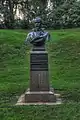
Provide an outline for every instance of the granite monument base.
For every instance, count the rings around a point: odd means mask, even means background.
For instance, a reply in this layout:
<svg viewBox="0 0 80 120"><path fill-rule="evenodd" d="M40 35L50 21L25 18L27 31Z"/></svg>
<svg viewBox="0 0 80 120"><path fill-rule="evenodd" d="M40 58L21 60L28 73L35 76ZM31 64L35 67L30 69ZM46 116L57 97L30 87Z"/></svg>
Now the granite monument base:
<svg viewBox="0 0 80 120"><path fill-rule="evenodd" d="M42 103L51 103L51 104L53 103L58 104L56 103L60 103L62 102L58 100L61 100L59 99L59 95L57 95L54 93L54 89L52 88L50 88L49 79L48 63L48 52L44 50L46 49L43 46L42 48L36 47L38 48L34 48L30 53L30 87L19 99L17 103L17 105L22 105L20 104L24 105L31 104L37 103L35 104Z"/></svg>
<svg viewBox="0 0 80 120"><path fill-rule="evenodd" d="M51 90L47 92L41 92L43 91L39 92L30 92L29 88L25 93L20 96L16 104L17 105L57 105L62 104L62 101L60 97L60 94L56 94L53 92L53 88L51 88Z"/></svg>
<svg viewBox="0 0 80 120"><path fill-rule="evenodd" d="M28 90L25 94L25 102L29 103L34 102L56 102L56 96L54 94L53 89L52 91L50 90L49 79L48 63L48 52L46 51L45 50L42 46L42 48L37 47L39 48L34 48L33 51L30 52L30 90Z"/></svg>

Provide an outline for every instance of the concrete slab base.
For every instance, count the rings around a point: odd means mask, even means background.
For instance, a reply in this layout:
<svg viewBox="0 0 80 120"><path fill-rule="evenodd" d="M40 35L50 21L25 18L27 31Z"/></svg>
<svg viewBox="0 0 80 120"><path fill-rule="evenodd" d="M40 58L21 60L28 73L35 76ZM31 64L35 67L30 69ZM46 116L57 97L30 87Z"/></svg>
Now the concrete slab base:
<svg viewBox="0 0 80 120"><path fill-rule="evenodd" d="M25 93L20 96L16 104L17 105L55 105L62 104L62 101L60 97L60 94L54 94L53 96L53 92L50 91L46 92L42 91L38 92L30 92L28 89ZM42 101L41 99L42 97Z"/></svg>

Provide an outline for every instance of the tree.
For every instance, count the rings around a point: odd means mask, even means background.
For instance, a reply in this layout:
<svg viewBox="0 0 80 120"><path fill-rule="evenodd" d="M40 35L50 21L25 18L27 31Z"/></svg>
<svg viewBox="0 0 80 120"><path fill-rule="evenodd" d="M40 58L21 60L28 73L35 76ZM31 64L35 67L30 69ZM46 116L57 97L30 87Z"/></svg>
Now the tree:
<svg viewBox="0 0 80 120"><path fill-rule="evenodd" d="M33 20L36 16L40 16L43 20L44 22L45 20L45 26L46 24L47 28L53 28L51 29L56 28L54 29L65 28L76 27L80 26L80 22L79 24L80 18L80 1L76 0L65 0L67 1L63 0L0 0L0 15L1 21L0 19L1 23L0 24L5 24L6 28L12 28L21 26L21 28L31 28L32 24L32 18ZM16 17L16 13L17 9L23 16L23 18L21 19ZM50 1L51 5L49 8L48 4Z"/></svg>

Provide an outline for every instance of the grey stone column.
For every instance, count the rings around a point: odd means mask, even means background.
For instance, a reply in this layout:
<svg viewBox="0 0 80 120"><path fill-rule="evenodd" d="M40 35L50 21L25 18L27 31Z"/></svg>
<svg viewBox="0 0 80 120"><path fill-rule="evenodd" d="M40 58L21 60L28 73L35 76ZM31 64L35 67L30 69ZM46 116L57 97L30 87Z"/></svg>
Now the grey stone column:
<svg viewBox="0 0 80 120"><path fill-rule="evenodd" d="M35 49L34 47L32 51L30 51L30 88L25 94L25 102L29 102L33 103L34 102L55 102L56 100L56 95L55 97L53 89L50 88L49 79L48 60L48 52L44 50L46 49L43 47L36 47Z"/></svg>
<svg viewBox="0 0 80 120"><path fill-rule="evenodd" d="M30 91L49 91L49 80L48 65L48 55L47 51L31 51L30 54Z"/></svg>

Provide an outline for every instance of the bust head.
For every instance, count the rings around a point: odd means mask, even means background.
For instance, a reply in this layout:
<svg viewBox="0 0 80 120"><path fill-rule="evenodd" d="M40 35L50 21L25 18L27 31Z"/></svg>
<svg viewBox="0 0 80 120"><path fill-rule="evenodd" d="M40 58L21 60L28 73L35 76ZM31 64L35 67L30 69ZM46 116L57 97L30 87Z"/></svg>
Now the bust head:
<svg viewBox="0 0 80 120"><path fill-rule="evenodd" d="M36 17L33 21L35 25L35 27L38 31L41 27L42 21L40 17Z"/></svg>
<svg viewBox="0 0 80 120"><path fill-rule="evenodd" d="M35 27L32 32L29 33L27 39L33 46L44 46L45 44L45 42L48 37L48 32L46 32L43 30L41 24L42 26L42 19L40 17L36 17L33 21L35 25Z"/></svg>

